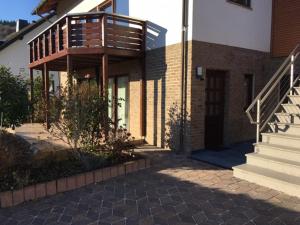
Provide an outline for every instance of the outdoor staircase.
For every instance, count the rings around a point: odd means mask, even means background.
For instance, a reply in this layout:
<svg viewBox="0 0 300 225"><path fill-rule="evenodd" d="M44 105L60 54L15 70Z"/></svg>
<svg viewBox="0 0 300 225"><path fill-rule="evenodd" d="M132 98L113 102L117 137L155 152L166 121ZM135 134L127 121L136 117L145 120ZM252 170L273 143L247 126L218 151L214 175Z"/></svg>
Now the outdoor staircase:
<svg viewBox="0 0 300 225"><path fill-rule="evenodd" d="M300 197L300 79L300 73L296 74L294 63L298 56L298 47L294 50L285 62L288 66L283 65L280 69L285 73L277 72L272 79L262 91L246 111L252 123L257 125L257 143L254 145L255 149L254 153L247 154L247 163L233 168L235 177L242 179L283 192L290 195ZM284 95L282 95L282 81L288 77L287 84L288 88L284 88ZM291 76L286 74L287 71L291 72ZM291 58L293 63L288 63Z"/></svg>

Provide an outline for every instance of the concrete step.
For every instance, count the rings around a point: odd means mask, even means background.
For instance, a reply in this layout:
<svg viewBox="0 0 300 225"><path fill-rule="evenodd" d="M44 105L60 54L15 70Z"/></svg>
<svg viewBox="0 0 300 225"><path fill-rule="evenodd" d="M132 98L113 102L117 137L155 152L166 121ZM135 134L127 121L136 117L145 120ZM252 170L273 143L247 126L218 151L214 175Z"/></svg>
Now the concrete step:
<svg viewBox="0 0 300 225"><path fill-rule="evenodd" d="M296 135L273 133L262 133L262 142L276 145L281 145L283 146L299 148L300 146L300 135Z"/></svg>
<svg viewBox="0 0 300 225"><path fill-rule="evenodd" d="M288 95L289 100L291 104L294 104L299 105L300 103L300 95Z"/></svg>
<svg viewBox="0 0 300 225"><path fill-rule="evenodd" d="M242 179L276 190L280 191L293 196L300 197L300 181L299 177L277 172L252 165L245 164L233 168L235 178L236 177Z"/></svg>
<svg viewBox="0 0 300 225"><path fill-rule="evenodd" d="M282 133L296 135L300 135L300 124L288 123L272 122L273 123L268 123L269 126L272 131L272 132L277 133Z"/></svg>
<svg viewBox="0 0 300 225"><path fill-rule="evenodd" d="M290 175L297 176L299 180L300 178L300 161L295 161L283 159L278 158L261 154L257 153L246 154L247 158L247 164L278 172Z"/></svg>
<svg viewBox="0 0 300 225"><path fill-rule="evenodd" d="M300 124L300 114L286 113L275 113L277 120L282 123L289 123Z"/></svg>
<svg viewBox="0 0 300 225"><path fill-rule="evenodd" d="M300 114L300 109L299 105L295 104L282 104L282 106L284 110L284 112L289 113L296 114Z"/></svg>
<svg viewBox="0 0 300 225"><path fill-rule="evenodd" d="M296 94L300 95L300 87L294 87L295 93Z"/></svg>
<svg viewBox="0 0 300 225"><path fill-rule="evenodd" d="M259 144L254 144L255 148L255 152L265 155L288 160L293 160L299 162L300 162L300 148L296 148L288 147L280 145L276 145L264 143L257 143Z"/></svg>

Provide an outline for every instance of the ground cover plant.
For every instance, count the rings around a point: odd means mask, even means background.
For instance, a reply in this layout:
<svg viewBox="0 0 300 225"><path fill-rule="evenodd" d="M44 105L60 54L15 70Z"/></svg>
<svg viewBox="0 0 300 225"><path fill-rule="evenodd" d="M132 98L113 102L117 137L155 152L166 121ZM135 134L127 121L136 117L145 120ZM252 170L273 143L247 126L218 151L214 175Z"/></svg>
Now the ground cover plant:
<svg viewBox="0 0 300 225"><path fill-rule="evenodd" d="M5 131L0 131L0 192L10 190L16 190L32 184L34 184L54 180L59 178L66 177L121 163L140 158L133 154L120 153L117 157L112 151L92 152L81 149L70 149L55 151L48 150L44 151L34 152L31 147L26 141L14 134L9 133Z"/></svg>

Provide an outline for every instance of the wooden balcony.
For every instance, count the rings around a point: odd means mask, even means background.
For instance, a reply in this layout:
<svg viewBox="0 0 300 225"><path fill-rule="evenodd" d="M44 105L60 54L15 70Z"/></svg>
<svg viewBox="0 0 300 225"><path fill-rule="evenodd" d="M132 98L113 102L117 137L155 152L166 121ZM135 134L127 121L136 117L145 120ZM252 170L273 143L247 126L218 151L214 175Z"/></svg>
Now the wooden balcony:
<svg viewBox="0 0 300 225"><path fill-rule="evenodd" d="M52 70L64 70L66 63L66 59L67 55L74 55L74 60L76 65L89 66L99 63L99 55L105 54L111 57L129 57L134 58L141 57L145 51L146 23L147 22L129 17L101 12L91 13L68 14L57 21L38 35L28 43L30 47L30 61L29 68L36 69L41 69L44 63L48 63L48 68Z"/></svg>

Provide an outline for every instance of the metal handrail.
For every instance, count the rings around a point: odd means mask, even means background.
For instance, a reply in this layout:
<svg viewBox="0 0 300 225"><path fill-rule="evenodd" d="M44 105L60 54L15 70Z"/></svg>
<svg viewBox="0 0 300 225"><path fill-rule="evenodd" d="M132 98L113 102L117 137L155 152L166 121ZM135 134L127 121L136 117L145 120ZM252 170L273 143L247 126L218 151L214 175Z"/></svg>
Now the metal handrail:
<svg viewBox="0 0 300 225"><path fill-rule="evenodd" d="M257 126L256 137L258 143L260 139L260 132L263 130L279 107L287 96L288 94L293 88L297 82L297 80L294 81L294 64L300 53L300 44L298 44L284 61L276 72L270 80L257 96L249 106L246 111L246 115L247 115L249 119L251 124L256 124ZM290 87L288 91L282 96L279 102L275 108L268 116L266 120L262 124L261 117L261 107L268 97L272 94L274 90L281 81L281 79L285 76L289 69L291 70L290 77ZM256 105L256 121L253 117L251 112ZM298 80L298 75L297 78Z"/></svg>
<svg viewBox="0 0 300 225"><path fill-rule="evenodd" d="M262 125L260 128L260 130L263 130L267 124L268 124L272 117L276 112L279 108L285 99L285 98L290 92L296 84L298 80L295 80L293 83L293 84L286 92L284 96L277 105L275 109L271 112L269 116L266 120ZM299 79L299 74L298 77Z"/></svg>

